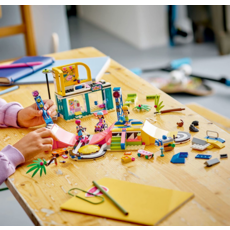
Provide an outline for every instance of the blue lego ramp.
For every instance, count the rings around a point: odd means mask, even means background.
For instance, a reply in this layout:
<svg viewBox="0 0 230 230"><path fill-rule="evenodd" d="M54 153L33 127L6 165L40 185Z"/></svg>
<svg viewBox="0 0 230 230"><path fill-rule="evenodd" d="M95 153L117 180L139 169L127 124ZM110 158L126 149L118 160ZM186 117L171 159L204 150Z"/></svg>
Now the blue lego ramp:
<svg viewBox="0 0 230 230"><path fill-rule="evenodd" d="M180 158L180 153L178 153L174 155L173 156L171 160L171 163L178 164L184 164L185 162L185 158L183 157Z"/></svg>

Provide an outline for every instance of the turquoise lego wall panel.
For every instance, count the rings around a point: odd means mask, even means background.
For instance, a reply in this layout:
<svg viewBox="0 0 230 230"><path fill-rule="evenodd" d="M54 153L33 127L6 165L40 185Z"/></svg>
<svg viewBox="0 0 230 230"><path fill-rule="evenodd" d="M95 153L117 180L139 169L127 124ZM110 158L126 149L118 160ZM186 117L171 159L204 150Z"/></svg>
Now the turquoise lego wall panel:
<svg viewBox="0 0 230 230"><path fill-rule="evenodd" d="M106 88L105 91L107 102L107 109L109 110L114 108L113 104L113 100L111 88Z"/></svg>
<svg viewBox="0 0 230 230"><path fill-rule="evenodd" d="M87 114L90 114L92 112L90 110L89 97L87 92L85 95L86 106L87 110Z"/></svg>

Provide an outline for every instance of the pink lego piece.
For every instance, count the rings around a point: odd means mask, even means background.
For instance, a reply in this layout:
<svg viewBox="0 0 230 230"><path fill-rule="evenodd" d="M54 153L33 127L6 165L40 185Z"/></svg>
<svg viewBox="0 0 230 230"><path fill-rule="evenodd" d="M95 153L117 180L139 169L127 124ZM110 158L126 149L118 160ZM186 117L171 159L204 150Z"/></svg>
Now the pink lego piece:
<svg viewBox="0 0 230 230"><path fill-rule="evenodd" d="M76 141L76 135L64 130L56 124L54 124L50 129L53 134L56 138L56 140L53 140L53 149L64 148L70 146L74 146L74 145Z"/></svg>
<svg viewBox="0 0 230 230"><path fill-rule="evenodd" d="M98 105L99 108L105 108L105 105L103 104Z"/></svg>
<svg viewBox="0 0 230 230"><path fill-rule="evenodd" d="M97 144L102 145L106 143L108 145L112 144L111 143L112 135L112 131L114 124L112 124L109 128L104 131L93 135L92 139L90 140L89 145L93 145Z"/></svg>
<svg viewBox="0 0 230 230"><path fill-rule="evenodd" d="M126 138L126 129L122 129L121 140L121 144L125 144Z"/></svg>
<svg viewBox="0 0 230 230"><path fill-rule="evenodd" d="M66 159L69 157L66 155L62 155L63 158Z"/></svg>

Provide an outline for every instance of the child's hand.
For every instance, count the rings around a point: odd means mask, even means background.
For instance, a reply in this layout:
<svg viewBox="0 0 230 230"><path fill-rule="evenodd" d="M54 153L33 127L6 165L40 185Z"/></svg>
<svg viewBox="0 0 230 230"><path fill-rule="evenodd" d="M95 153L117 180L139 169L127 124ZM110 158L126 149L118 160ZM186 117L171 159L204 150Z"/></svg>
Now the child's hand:
<svg viewBox="0 0 230 230"><path fill-rule="evenodd" d="M13 146L16 148L21 152L24 157L26 161L32 158L38 154L45 151L52 151L53 137L52 139L53 136L50 130L43 127L43 128L38 129L28 134L15 144Z"/></svg>
<svg viewBox="0 0 230 230"><path fill-rule="evenodd" d="M17 122L20 127L31 127L40 125L44 123L46 123L45 122L42 116L42 110L39 110L35 102L34 104L19 111L17 117ZM52 100L44 100L44 109L48 111L47 112L52 118L55 114L56 116L56 111L57 107L56 106Z"/></svg>

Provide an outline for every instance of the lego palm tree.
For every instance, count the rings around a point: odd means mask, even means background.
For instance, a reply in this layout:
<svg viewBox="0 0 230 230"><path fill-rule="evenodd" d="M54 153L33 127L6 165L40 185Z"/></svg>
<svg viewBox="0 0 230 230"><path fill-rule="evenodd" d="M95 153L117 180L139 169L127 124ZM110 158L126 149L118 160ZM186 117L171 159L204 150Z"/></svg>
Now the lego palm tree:
<svg viewBox="0 0 230 230"><path fill-rule="evenodd" d="M34 171L32 175L33 178L40 169L40 176L42 176L43 170L46 175L46 170L45 165L46 167L47 163L45 160L38 159L33 161L34 163L27 166L27 167L31 167L26 173L26 174L31 172Z"/></svg>
<svg viewBox="0 0 230 230"><path fill-rule="evenodd" d="M162 100L160 103L160 96L159 96L155 98L155 106L154 106L156 110L157 113L160 113L160 111L164 106L163 104L162 106L163 102Z"/></svg>

